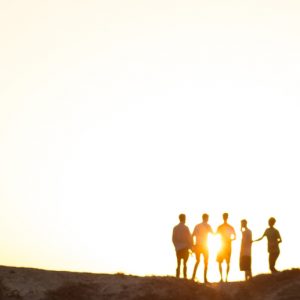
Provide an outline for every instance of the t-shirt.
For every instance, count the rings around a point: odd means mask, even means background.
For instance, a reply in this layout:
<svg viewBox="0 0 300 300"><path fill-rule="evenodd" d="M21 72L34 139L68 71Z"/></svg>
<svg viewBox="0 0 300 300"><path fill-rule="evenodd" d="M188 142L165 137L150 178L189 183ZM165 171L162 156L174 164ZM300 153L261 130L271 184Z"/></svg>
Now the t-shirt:
<svg viewBox="0 0 300 300"><path fill-rule="evenodd" d="M279 240L281 240L281 237L279 232L277 229L270 227L271 228L267 228L264 233L264 236L266 236L268 241L268 252L278 252L279 250Z"/></svg>
<svg viewBox="0 0 300 300"><path fill-rule="evenodd" d="M210 225L206 223L202 222L202 223L196 225L193 232L193 236L197 237L196 238L196 245L200 245L207 246L207 242L208 236L209 233L213 233L213 231Z"/></svg>
<svg viewBox="0 0 300 300"><path fill-rule="evenodd" d="M190 249L192 246L192 237L189 228L183 223L181 222L173 228L172 240L176 250L177 251L185 249Z"/></svg>
<svg viewBox="0 0 300 300"><path fill-rule="evenodd" d="M251 256L252 240L252 232L248 228L243 231L242 233L242 237L241 248L240 255L243 256Z"/></svg>
<svg viewBox="0 0 300 300"><path fill-rule="evenodd" d="M225 223L221 225L220 225L217 230L217 234L220 234L222 243L224 245L231 245L232 237L236 235L234 228L230 225L226 223Z"/></svg>

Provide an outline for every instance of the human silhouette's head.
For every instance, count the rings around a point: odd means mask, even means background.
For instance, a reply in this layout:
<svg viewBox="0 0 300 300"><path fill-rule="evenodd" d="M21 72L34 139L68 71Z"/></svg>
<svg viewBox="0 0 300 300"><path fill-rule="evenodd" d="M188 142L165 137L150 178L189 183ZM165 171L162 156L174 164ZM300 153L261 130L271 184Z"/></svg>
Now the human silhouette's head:
<svg viewBox="0 0 300 300"><path fill-rule="evenodd" d="M202 216L203 223L204 222L208 222L209 216L208 214L204 213Z"/></svg>
<svg viewBox="0 0 300 300"><path fill-rule="evenodd" d="M180 214L179 217L180 222L181 222L185 223L186 219L186 218L185 214Z"/></svg>
<svg viewBox="0 0 300 300"><path fill-rule="evenodd" d="M241 220L241 228L247 228L247 221L248 220L245 219Z"/></svg>
<svg viewBox="0 0 300 300"><path fill-rule="evenodd" d="M272 227L275 225L276 221L277 220L273 217L271 217L268 221L269 226Z"/></svg>
<svg viewBox="0 0 300 300"><path fill-rule="evenodd" d="M224 222L227 222L228 218L228 213L223 213L223 218Z"/></svg>

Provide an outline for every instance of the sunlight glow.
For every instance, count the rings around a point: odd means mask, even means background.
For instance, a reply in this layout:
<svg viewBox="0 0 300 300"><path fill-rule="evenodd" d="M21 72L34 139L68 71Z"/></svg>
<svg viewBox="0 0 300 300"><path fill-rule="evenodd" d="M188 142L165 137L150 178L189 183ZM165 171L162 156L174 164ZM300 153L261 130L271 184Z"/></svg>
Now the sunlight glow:
<svg viewBox="0 0 300 300"><path fill-rule="evenodd" d="M215 257L221 248L222 245L220 236L218 235L209 235L208 240L208 245L210 253L211 256Z"/></svg>
<svg viewBox="0 0 300 300"><path fill-rule="evenodd" d="M210 215L209 222L214 231L222 222L222 212L229 211L229 222L236 230L237 238L232 244L230 280L244 279L238 265L241 237L239 220L246 218L255 238L260 237L266 228L268 218L274 215L283 240L277 269L300 267L297 225L298 213L294 208L300 197L300 141L299 137L300 117L300 38L300 1L185 1L181 0L125 1L18 0L1 2L0 29L3 53L0 57L0 198L1 202L0 219L1 264L56 269L110 273L121 272L142 275L148 274L175 275L176 258L171 239L172 227L177 224L179 213L186 213L191 232L205 211ZM267 248L265 239L253 245L253 275L268 271ZM218 280L216 256L220 243L219 237L210 236L209 280ZM196 258L191 255L188 272L190 276Z"/></svg>

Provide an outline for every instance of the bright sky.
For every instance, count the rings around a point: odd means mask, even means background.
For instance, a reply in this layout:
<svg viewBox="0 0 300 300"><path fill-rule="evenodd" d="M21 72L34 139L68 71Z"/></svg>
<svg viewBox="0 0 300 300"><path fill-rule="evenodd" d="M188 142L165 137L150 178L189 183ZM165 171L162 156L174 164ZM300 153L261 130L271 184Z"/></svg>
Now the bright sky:
<svg viewBox="0 0 300 300"><path fill-rule="evenodd" d="M178 213L185 212L190 230L201 220L202 213L207 212L214 230L222 221L222 212L230 212L229 222L236 228L238 238L233 245L231 280L243 279L244 274L237 269L241 235L239 229L240 219L247 218L255 239L261 236L267 226L268 217L274 216L283 239L277 269L300 267L297 203L300 197L300 138L300 5L298 0L221 1L121 0L104 1L62 0L40 1L0 0L0 83L0 232L1 264L8 265L105 273L122 272L136 274L174 275L176 261L171 236L173 226L178 223ZM266 240L253 245L253 274L268 272ZM210 261L209 280L217 279L217 265L212 251ZM191 257L188 271L190 276L195 259ZM203 276L201 266L197 277Z"/></svg>

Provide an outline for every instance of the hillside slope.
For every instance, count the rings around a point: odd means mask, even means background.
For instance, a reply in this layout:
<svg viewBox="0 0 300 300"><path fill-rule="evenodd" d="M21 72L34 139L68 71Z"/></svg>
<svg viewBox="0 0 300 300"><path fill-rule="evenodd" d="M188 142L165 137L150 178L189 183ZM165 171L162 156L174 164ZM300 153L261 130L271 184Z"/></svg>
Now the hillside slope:
<svg viewBox="0 0 300 300"><path fill-rule="evenodd" d="M300 300L300 269L296 269L280 272L274 275L260 275L247 282L214 283L207 286L187 280L179 280L172 277L141 277L118 274L114 275L104 274L78 273L39 270L35 269L6 267L0 267L0 300L103 300L107 299L112 300L118 299L127 300L190 300L194 299L209 300Z"/></svg>

